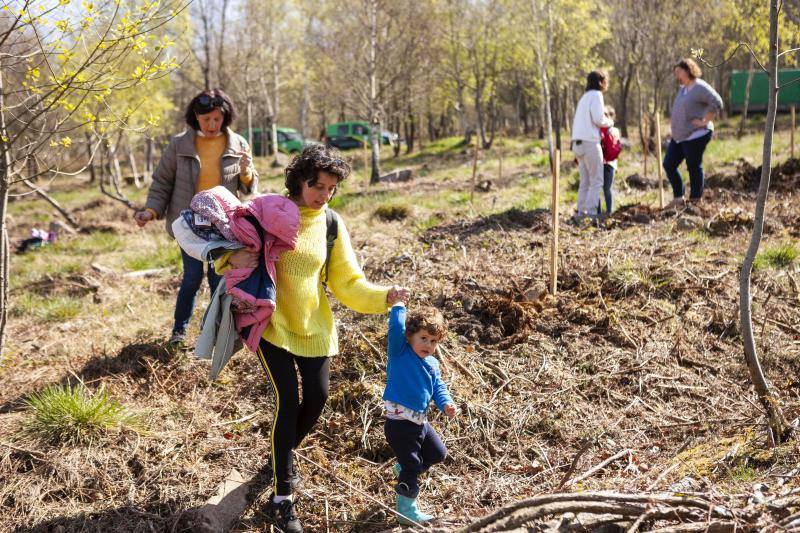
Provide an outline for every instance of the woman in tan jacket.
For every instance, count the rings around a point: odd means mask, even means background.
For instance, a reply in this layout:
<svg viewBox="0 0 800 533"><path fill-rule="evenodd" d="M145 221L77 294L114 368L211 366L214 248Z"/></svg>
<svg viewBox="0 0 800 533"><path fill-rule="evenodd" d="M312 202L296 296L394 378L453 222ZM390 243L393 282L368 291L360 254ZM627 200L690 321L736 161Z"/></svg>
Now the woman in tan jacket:
<svg viewBox="0 0 800 533"><path fill-rule="evenodd" d="M141 228L153 219L165 219L168 234L172 235L171 224L189 204L194 194L221 184L235 194L251 194L257 191L258 177L251 164L250 149L245 139L231 130L229 126L236 117L236 110L230 98L221 90L214 89L200 93L193 98L187 107L185 118L188 128L170 140L153 175L153 180L144 209L138 211L133 215L136 222ZM185 340L186 330L194 307L195 297L203 278L203 263L189 256L182 249L183 277L177 296L172 333L169 343L178 345ZM207 270L208 283L213 294L220 277L214 272L213 265L209 264Z"/></svg>

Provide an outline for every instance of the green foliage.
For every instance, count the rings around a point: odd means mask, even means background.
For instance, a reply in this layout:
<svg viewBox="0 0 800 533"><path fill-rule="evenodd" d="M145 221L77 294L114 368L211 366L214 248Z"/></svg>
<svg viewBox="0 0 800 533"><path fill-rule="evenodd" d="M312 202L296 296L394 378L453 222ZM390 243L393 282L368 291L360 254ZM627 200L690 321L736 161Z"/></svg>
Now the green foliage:
<svg viewBox="0 0 800 533"><path fill-rule="evenodd" d="M0 32L1 41L18 43L3 61L4 76L19 88L7 94L5 102L7 109L23 108L28 112L7 113L6 120L9 130L19 132L3 140L24 160L24 153L35 154L40 162L48 166L60 166L62 157L86 131L103 136L120 126L134 132L155 125L172 109L169 76L179 65L170 51L174 44L167 31L169 24L184 7L180 0L132 0L124 3L119 0L107 3L36 0L4 6L2 15L7 23Z"/></svg>
<svg viewBox="0 0 800 533"><path fill-rule="evenodd" d="M133 413L111 397L104 388L92 393L82 384L76 386L56 384L49 386L37 393L32 394L25 402L28 409L27 417L21 428L22 435L53 444L77 444L86 443L102 437L113 431L127 429L138 431L142 429L141 417Z"/></svg>
<svg viewBox="0 0 800 533"><path fill-rule="evenodd" d="M763 270L769 267L776 269L783 269L793 265L799 256L800 258L800 248L795 244L791 242L785 242L768 248L763 252L759 252L754 260L753 267L754 270Z"/></svg>

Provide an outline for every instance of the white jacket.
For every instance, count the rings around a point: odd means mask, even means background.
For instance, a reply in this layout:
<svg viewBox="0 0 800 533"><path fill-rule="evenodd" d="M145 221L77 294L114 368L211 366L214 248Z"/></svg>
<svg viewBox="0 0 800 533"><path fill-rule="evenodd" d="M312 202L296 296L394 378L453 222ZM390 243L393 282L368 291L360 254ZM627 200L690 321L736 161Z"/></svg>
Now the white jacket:
<svg viewBox="0 0 800 533"><path fill-rule="evenodd" d="M571 138L573 141L577 140L595 142L600 143L600 128L613 126L613 121L604 115L604 101L602 92L598 90L587 90L580 99L576 108L571 133Z"/></svg>

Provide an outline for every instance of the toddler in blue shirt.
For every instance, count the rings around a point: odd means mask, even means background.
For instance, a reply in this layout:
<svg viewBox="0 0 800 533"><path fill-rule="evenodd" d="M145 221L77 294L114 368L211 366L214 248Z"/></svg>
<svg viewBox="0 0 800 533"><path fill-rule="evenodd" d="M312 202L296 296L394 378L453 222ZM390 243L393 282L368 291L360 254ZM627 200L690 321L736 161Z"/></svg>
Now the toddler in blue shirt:
<svg viewBox="0 0 800 533"><path fill-rule="evenodd" d="M438 361L434 357L438 344L445 335L446 327L443 315L434 307L424 307L407 314L404 302L398 302L392 308L389 321L388 345L387 382L383 397L385 403L386 417L384 428L387 440L397 459L394 469L398 479L396 487L398 519L400 523L407 525L429 521L434 517L421 512L416 504L419 491L418 476L435 464L443 461L446 455L446 449L439 436L427 420L426 413L431 398L448 417L453 418L457 411L447 387L441 378Z"/></svg>

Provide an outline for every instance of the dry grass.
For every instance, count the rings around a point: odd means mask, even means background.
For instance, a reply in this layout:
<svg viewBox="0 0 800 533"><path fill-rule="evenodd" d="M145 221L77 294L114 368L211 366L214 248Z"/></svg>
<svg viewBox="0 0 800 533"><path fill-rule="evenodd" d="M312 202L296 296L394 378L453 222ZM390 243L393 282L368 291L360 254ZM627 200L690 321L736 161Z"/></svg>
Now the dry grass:
<svg viewBox="0 0 800 533"><path fill-rule="evenodd" d="M703 490L722 495L740 494L759 480L776 494L798 484L790 474L800 458L797 442L763 453L763 419L753 399L742 357L736 316L738 267L748 238L744 231L719 231L699 239L675 229L675 217L640 208L625 210L605 228L563 228L559 295L545 296L549 223L547 214L519 201L547 189L509 154L503 169L514 177L468 206L469 156L450 151L417 182L368 191L351 182L339 205L370 280L412 286L415 304L439 305L453 327L441 353L443 373L462 412L454 422L431 416L450 451L449 458L423 478L422 501L447 526L465 524L511 500L552 492L566 483L570 490L662 491L688 475ZM59 248L13 259L14 276L27 279L11 296L14 307L33 297L67 297L80 302L79 313L45 322L33 304L12 316L10 345L0 375L0 471L1 528L40 531L171 531L181 511L204 503L232 467L266 481L273 395L252 353L238 353L217 383L208 383L204 365L164 348L179 278L178 266L144 279L121 277L141 249L155 255L160 266L175 258L159 224L137 232L118 206L104 201L80 214L85 223L114 229L65 239ZM382 506L392 502L392 455L383 438L380 397L384 380L385 316L361 316L338 307L341 354L332 361L331 399L315 429L297 452L303 483L300 512L308 531L384 531L395 523ZM99 443L61 446L19 441L10 436L24 423L23 399L51 384L68 382L78 375L92 392L103 387L132 410L149 412L146 434L114 433ZM755 323L767 373L779 389L789 418L800 417L800 312L797 274L791 270L760 272L754 291ZM777 242L796 229L797 196L787 191L771 205ZM752 195L711 191L701 214L707 220L730 208L752 211ZM385 222L373 216L375 198L405 197L415 217ZM262 493L234 530L265 531L270 524L261 510L267 494ZM581 474L615 454L616 460L584 478ZM14 234L24 234L28 227L18 222ZM627 201L649 198L628 192Z"/></svg>

